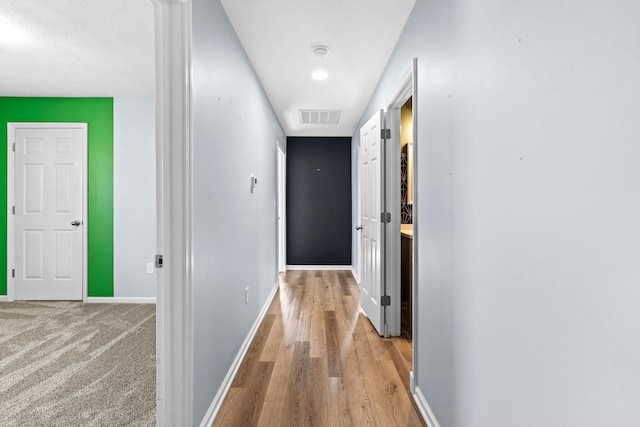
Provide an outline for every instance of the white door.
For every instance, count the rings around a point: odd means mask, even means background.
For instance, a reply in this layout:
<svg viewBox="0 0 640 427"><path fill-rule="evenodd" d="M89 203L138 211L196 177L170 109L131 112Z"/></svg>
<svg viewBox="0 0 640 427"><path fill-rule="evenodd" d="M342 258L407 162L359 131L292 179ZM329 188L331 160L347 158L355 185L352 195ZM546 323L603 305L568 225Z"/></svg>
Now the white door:
<svg viewBox="0 0 640 427"><path fill-rule="evenodd" d="M14 219L14 300L83 300L83 163L87 135L86 124L75 124L73 128L57 127L45 124L29 124L24 127L13 123L15 150L13 177L15 214Z"/></svg>
<svg viewBox="0 0 640 427"><path fill-rule="evenodd" d="M384 114L381 109L360 129L360 165L362 184L361 202L362 216L361 220L362 256L361 289L361 307L380 335L384 335L384 308L381 303L384 285L382 272L383 254L384 247L382 240L384 235L383 230L384 225L381 220L381 214L384 208L383 199L383 179L384 151L382 146L381 131L383 127Z"/></svg>

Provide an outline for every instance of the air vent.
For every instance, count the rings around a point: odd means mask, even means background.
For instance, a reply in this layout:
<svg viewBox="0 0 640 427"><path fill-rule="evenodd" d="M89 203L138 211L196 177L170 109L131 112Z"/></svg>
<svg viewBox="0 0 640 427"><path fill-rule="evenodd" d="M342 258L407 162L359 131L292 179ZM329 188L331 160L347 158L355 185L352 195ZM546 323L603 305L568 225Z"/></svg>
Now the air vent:
<svg viewBox="0 0 640 427"><path fill-rule="evenodd" d="M341 114L341 110L299 110L300 122L302 124L327 125L337 125L339 122Z"/></svg>

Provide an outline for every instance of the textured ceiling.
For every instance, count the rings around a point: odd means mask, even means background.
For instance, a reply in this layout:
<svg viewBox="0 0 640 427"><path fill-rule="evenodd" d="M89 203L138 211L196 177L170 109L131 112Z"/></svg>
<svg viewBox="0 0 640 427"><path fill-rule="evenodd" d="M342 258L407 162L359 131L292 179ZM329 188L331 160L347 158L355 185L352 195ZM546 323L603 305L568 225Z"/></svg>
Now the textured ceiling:
<svg viewBox="0 0 640 427"><path fill-rule="evenodd" d="M416 0L221 0L223 5L258 75L286 133L291 136L351 136L373 92ZM301 125L298 109L342 110L339 125ZM312 53L312 46L319 43L327 45L331 50L324 60L318 59ZM310 74L317 69L325 69L330 77L323 81L313 81Z"/></svg>
<svg viewBox="0 0 640 427"><path fill-rule="evenodd" d="M153 6L150 0L0 0L0 96L153 96L155 88L154 75L154 27Z"/></svg>
<svg viewBox="0 0 640 427"><path fill-rule="evenodd" d="M293 136L348 136L352 135L416 0L222 0L223 5L287 134ZM154 51L153 6L150 0L0 0L0 96L154 96ZM339 125L301 124L299 110L342 110ZM331 48L326 58L318 59L311 52L312 46L321 43ZM311 72L324 68L330 75L324 82L311 80Z"/></svg>

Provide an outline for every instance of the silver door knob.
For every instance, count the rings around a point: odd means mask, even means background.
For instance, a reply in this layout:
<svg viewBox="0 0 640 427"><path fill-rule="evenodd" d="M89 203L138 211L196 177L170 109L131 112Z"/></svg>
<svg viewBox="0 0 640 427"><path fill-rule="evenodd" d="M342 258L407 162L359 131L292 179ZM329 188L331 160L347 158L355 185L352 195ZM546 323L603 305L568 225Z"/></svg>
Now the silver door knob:
<svg viewBox="0 0 640 427"><path fill-rule="evenodd" d="M71 225L74 226L78 226L82 223L78 220L75 220L71 222Z"/></svg>
<svg viewBox="0 0 640 427"><path fill-rule="evenodd" d="M356 226L355 229L358 230L362 230L363 228L363 226Z"/></svg>

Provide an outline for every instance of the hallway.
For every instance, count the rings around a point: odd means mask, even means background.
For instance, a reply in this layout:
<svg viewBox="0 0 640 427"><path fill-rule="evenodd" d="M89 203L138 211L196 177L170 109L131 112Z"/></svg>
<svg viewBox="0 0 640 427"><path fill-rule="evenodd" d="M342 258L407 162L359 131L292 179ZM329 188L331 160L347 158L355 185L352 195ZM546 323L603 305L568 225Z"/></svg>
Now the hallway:
<svg viewBox="0 0 640 427"><path fill-rule="evenodd" d="M359 290L350 272L344 271L290 271L281 276L279 289L255 337L214 424L215 427L258 426L420 426L424 425L394 364L395 350L391 341L379 337L369 322L359 311Z"/></svg>

